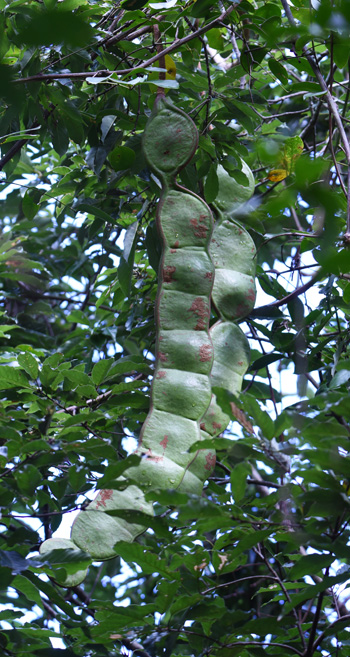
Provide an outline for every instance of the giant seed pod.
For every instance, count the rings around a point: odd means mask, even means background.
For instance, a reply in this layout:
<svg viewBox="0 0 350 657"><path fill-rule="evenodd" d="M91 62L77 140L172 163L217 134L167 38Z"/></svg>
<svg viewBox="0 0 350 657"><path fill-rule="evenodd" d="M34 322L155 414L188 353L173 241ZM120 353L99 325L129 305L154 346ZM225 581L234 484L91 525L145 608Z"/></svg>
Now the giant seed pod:
<svg viewBox="0 0 350 657"><path fill-rule="evenodd" d="M254 243L248 232L233 219L233 212L254 193L254 177L248 166L243 162L242 170L248 178L249 186L242 188L230 177L222 166L218 166L219 193L215 202L217 217L211 240L210 252L215 268L215 273L212 300L221 319L210 330L214 351L214 358L211 376L211 386L227 390L236 396L240 393L244 374L248 369L250 352L248 340L239 327L233 323L241 320L251 312L254 306L256 293L255 282L256 260L256 251ZM201 425L203 438L213 437L221 433L227 426L230 419L217 404L216 398L213 393L209 408L203 418Z"/></svg>
<svg viewBox="0 0 350 657"><path fill-rule="evenodd" d="M217 169L217 173L219 182L219 190L215 202L216 208L222 212L231 216L238 210L240 206L251 198L254 192L255 184L253 173L247 164L242 160L242 171L248 179L248 185L245 186L239 183L232 177L229 174L223 166L219 165Z"/></svg>
<svg viewBox="0 0 350 657"><path fill-rule="evenodd" d="M176 176L192 157L197 147L198 135L193 121L163 97L159 97L146 127L144 138L144 151L150 167L163 184L157 215L157 224L162 243L162 254L155 314L157 333L155 373L152 386L150 411L141 431L137 453L142 457L139 465L126 471L125 489L102 490L83 512L79 513L72 527L72 542L98 561L115 557L114 545L120 540L133 541L145 528L105 512L122 509L140 510L147 514L152 514L152 506L145 501L143 490L173 488L184 492L200 494L203 484L215 461L213 452L201 450L194 454L189 452L192 445L201 440L200 423L211 401L210 375L213 359L213 349L209 333L210 301L214 275L214 268L209 252L213 221L210 209L201 198L177 185ZM47 550L47 541L41 551Z"/></svg>
<svg viewBox="0 0 350 657"><path fill-rule="evenodd" d="M171 488L200 495L205 480L215 464L215 454L209 450L189 451L194 443L220 433L227 427L229 419L218 405L211 391L212 386L225 388L235 395L239 394L243 377L249 363L249 345L242 331L233 323L249 313L254 304L255 247L248 233L226 213L219 212L211 243L212 219L210 210L201 198L177 185L176 174L192 157L197 145L197 132L192 120L161 96L145 130L144 147L149 166L161 180L162 191L157 214L157 224L162 243L162 254L155 316L157 331L155 375L152 386L150 411L142 428L137 453L142 457L139 465L126 471L125 478L118 480L119 489L102 490L83 512L79 513L73 525L71 539L50 539L41 546L42 555L56 548L81 548L97 561L115 557L114 545L120 540L132 542L144 530L144 526L107 514L115 510L139 510L148 515L153 514L152 505L145 501L144 490ZM221 319L209 330L211 292ZM76 585L85 578L86 570L74 573L66 579L65 586ZM224 207L232 208L236 203L226 201ZM214 265L216 280L213 291ZM229 187L225 178L225 193Z"/></svg>

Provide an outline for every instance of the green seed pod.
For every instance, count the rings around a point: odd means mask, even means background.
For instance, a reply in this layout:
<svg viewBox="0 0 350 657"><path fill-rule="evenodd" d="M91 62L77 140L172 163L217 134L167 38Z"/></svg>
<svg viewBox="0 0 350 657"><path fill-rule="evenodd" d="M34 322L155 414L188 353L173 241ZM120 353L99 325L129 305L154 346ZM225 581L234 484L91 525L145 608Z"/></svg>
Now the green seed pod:
<svg viewBox="0 0 350 657"><path fill-rule="evenodd" d="M40 554L43 555L47 554L55 550L72 550L78 553L78 549L76 545L73 540L60 538L50 538L43 543L40 547ZM67 575L65 579L61 581L57 578L57 583L67 587L73 587L79 585L85 578L87 574L88 569L86 568L77 571L71 574Z"/></svg>
<svg viewBox="0 0 350 657"><path fill-rule="evenodd" d="M248 198L246 188L229 201L227 195L230 185L225 170L219 177L218 207L226 213L220 214L211 242L212 218L209 208L200 197L176 185L176 175L192 157L197 145L197 133L193 121L164 98L160 98L147 125L144 136L144 151L150 167L162 180L162 192L157 215L158 230L162 241L162 256L160 265L158 293L155 313L157 332L155 373L152 386L150 411L142 428L136 453L142 457L139 465L126 471L118 489L101 490L87 508L77 516L72 529L72 540L64 541L67 546L77 546L90 554L92 559L103 560L115 557L114 545L121 540L132 542L144 530L144 526L107 514L115 510L137 510L152 516L152 505L147 502L142 491L171 488L200 495L203 484L215 465L215 454L209 450L189 451L194 443L220 433L228 426L229 419L219 406L211 390L212 386L225 388L237 396L241 388L242 380L249 363L249 345L242 331L233 323L250 313L254 303L255 247L248 233L227 214ZM209 330L211 293L217 310L222 318ZM86 570L67 577L66 586L78 584L85 576ZM54 538L54 543L46 540L41 549L43 554L58 546ZM249 178L249 187L252 192L253 185L245 164L243 170ZM216 278L213 290L214 270Z"/></svg>
<svg viewBox="0 0 350 657"><path fill-rule="evenodd" d="M255 284L256 252L254 243L248 232L242 226L222 214L214 229L211 244L210 251L215 267L215 277L212 295L213 301L220 315L226 319L233 321L239 321L248 315L254 307L256 292Z"/></svg>
<svg viewBox="0 0 350 657"><path fill-rule="evenodd" d="M198 141L198 134L195 125L187 115L173 105L163 97L159 97L156 102L155 110L151 116L146 128L144 135L144 152L150 168L158 174L161 178L174 177L187 163L192 157L197 147Z"/></svg>
<svg viewBox="0 0 350 657"><path fill-rule="evenodd" d="M246 186L240 184L232 177L229 174L223 166L219 165L217 169L217 173L219 182L219 188L215 203L216 207L222 212L228 215L234 214L242 204L248 201L254 193L255 183L253 174L248 165L242 160L242 171L248 179L248 185Z"/></svg>
<svg viewBox="0 0 350 657"><path fill-rule="evenodd" d="M150 167L161 179L163 188L157 215L158 230L162 240L162 254L155 316L157 329L156 364L151 393L151 407L141 432L137 452L141 457L141 464L126 471L126 487L122 490L101 490L87 508L77 516L72 528L72 541L95 559L104 560L115 556L114 546L119 540L132 541L143 531L145 527L108 514L112 510L140 510L147 514L152 514L152 506L146 502L142 490L169 488L199 494L215 460L214 454L208 450L189 453L191 446L201 440L200 422L210 403L211 397L210 373L213 360L213 351L209 331L210 303L214 274L214 268L209 252L213 222L210 210L201 198L177 186L175 179L178 172L191 159L197 146L198 136L193 121L164 98L160 98L146 127L144 138L144 151Z"/></svg>
<svg viewBox="0 0 350 657"><path fill-rule="evenodd" d="M244 162L241 169L248 177L250 184L246 187L240 186L227 173L223 167L218 167L219 191L215 204L219 217L214 227L210 248L210 252L215 268L215 273L212 300L222 320L217 322L210 330L214 351L214 359L211 374L211 386L225 389L237 396L241 389L243 377L249 365L249 343L243 332L233 322L241 320L251 312L254 306L256 293L255 283L256 253L254 242L246 230L232 218L233 212L244 202L248 200L254 191L254 177L248 166ZM201 426L203 439L219 435L228 426L230 419L219 406L213 393L210 405L202 420Z"/></svg>
<svg viewBox="0 0 350 657"><path fill-rule="evenodd" d="M137 486L129 485L123 490L102 489L85 510L77 515L72 527L71 537L75 544L90 554L93 559L102 560L109 559L116 556L113 547L117 540L132 541L145 530L143 526L130 523L126 520L108 515L107 511L134 509L152 515L152 506L145 501L143 493Z"/></svg>

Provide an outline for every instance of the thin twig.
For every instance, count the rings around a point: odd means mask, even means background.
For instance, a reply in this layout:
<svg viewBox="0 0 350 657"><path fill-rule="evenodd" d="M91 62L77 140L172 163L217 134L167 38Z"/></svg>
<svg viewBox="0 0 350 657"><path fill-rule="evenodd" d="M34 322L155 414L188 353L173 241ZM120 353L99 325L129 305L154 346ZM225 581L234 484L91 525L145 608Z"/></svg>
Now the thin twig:
<svg viewBox="0 0 350 657"><path fill-rule="evenodd" d="M234 580L217 585L209 588L201 592L201 595L205 595L212 592L225 587L233 585L250 580L261 579L259 580L267 579L279 582L277 578L271 575L264 575L260 574L258 575L249 576Z"/></svg>
<svg viewBox="0 0 350 657"><path fill-rule="evenodd" d="M89 399L79 406L78 405L74 405L57 411L57 414L64 413L69 413L73 415L76 415L77 411L88 406L90 406L94 404L98 404L103 401L104 401L109 398L112 393L112 391L110 390L106 392L99 395L94 399Z"/></svg>
<svg viewBox="0 0 350 657"><path fill-rule="evenodd" d="M313 645L313 651L314 653L321 644L323 640L329 632L330 629L340 622L349 620L350 622L350 614L347 614L337 619L333 622L327 627L327 630L323 631L316 640Z"/></svg>
<svg viewBox="0 0 350 657"><path fill-rule="evenodd" d="M295 298L299 296L305 292L314 285L317 281L321 279L322 273L321 267L312 278L308 282L301 286L295 289L293 292L279 300L265 305L258 308L254 309L254 312L267 308L266 309L273 307L279 307L288 303Z"/></svg>
<svg viewBox="0 0 350 657"><path fill-rule="evenodd" d="M68 73L54 74L56 73L42 75L38 74L24 78L20 78L13 81L15 83L19 83L35 81L44 81L60 79L84 79L88 77L104 77L115 74L124 76L149 67L163 56L172 52L179 48L184 44L189 42L205 33L229 16L232 11L236 8L238 3L236 1L235 5L231 6L218 17L206 25L200 28L194 32L180 39L175 39L172 44L163 50L162 53L158 53L142 63L132 68L119 70L102 70L94 72L84 72Z"/></svg>
<svg viewBox="0 0 350 657"><path fill-rule="evenodd" d="M256 548L253 548L256 553L264 562L268 569L277 581L284 595L287 602L291 605L291 598L287 589L286 588L284 583L273 566L271 564L268 558L266 557L263 544L259 544ZM301 625L300 620L298 617L296 609L292 607L292 612L295 618L296 624L301 641L302 644L305 650L306 648L306 644L304 634Z"/></svg>
<svg viewBox="0 0 350 657"><path fill-rule="evenodd" d="M278 647L285 649L283 650L288 650L302 657L303 657L303 653L298 650L290 645L285 644L272 641L273 642L261 641L263 642L255 641L238 641L225 645L226 649L237 646L252 646L261 647L261 646Z"/></svg>

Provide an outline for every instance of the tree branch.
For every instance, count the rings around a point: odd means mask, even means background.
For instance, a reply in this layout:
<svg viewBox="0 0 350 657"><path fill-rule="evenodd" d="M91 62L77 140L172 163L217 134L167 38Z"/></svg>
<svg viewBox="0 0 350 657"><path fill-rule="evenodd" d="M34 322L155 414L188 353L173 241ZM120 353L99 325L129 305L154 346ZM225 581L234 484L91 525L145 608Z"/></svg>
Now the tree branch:
<svg viewBox="0 0 350 657"><path fill-rule="evenodd" d="M350 621L350 614L347 614L337 619L333 622L327 627L327 630L323 631L316 640L313 645L313 651L315 652L316 650L321 644L326 635L328 634L330 629L340 622L345 621Z"/></svg>
<svg viewBox="0 0 350 657"><path fill-rule="evenodd" d="M183 45L207 32L229 16L231 12L235 9L238 3L237 2L211 22L192 33L180 39L175 39L171 45L144 62L132 68L119 70L102 70L94 72L58 73L44 74L38 74L24 78L20 78L12 82L19 83L44 80L43 81L62 79L84 79L90 77L105 77L114 74L123 76L147 68L164 56L174 51Z"/></svg>
<svg viewBox="0 0 350 657"><path fill-rule="evenodd" d="M295 298L302 294L314 285L317 281L321 279L323 271L321 267L312 278L308 282L301 286L295 289L293 292L279 300L265 305L255 309L252 313L252 316L254 316L254 312L267 308L275 307L279 307L288 303Z"/></svg>
<svg viewBox="0 0 350 657"><path fill-rule="evenodd" d="M225 645L226 649L227 648L238 646L249 646L249 645L258 647L260 646L279 647L285 649L283 650L288 650L302 657L304 656L300 651L293 647L289 645L275 642L243 641L238 641Z"/></svg>

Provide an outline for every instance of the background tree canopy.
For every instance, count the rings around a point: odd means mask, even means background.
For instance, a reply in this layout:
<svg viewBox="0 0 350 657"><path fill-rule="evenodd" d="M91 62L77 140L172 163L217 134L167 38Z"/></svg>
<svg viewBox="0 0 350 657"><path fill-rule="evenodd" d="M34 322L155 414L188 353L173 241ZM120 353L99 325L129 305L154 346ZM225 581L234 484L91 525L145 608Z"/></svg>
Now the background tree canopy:
<svg viewBox="0 0 350 657"><path fill-rule="evenodd" d="M132 651L135 657L210 656L214 657L349 656L350 640L346 588L349 556L350 420L349 385L350 237L349 100L350 4L345 0L244 0L240 2L112 0L0 0L2 38L0 46L1 145L0 330L0 459L1 551L0 647L3 655L21 657L112 657ZM132 437L137 437L148 410L155 337L154 308L160 247L154 221L160 186L147 167L140 140L155 99L161 56L167 55L161 82L174 104L192 117L200 134L197 154L180 175L181 184L213 203L218 191L217 167L221 163L237 183L246 185L242 157L255 173L255 194L240 218L257 244L259 293L256 308L241 326L252 345L252 358L240 401L223 394L220 402L233 420L229 430L214 442L219 461L200 498L164 491L152 496L157 514L148 531L132 544L117 543L115 560L92 566L83 585L67 590L55 581L83 567L85 558L61 552L55 563L37 557L40 544L89 499L95 486L108 488L124 468Z"/></svg>

